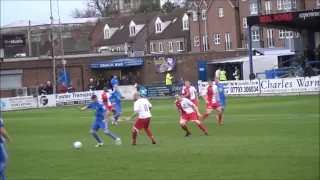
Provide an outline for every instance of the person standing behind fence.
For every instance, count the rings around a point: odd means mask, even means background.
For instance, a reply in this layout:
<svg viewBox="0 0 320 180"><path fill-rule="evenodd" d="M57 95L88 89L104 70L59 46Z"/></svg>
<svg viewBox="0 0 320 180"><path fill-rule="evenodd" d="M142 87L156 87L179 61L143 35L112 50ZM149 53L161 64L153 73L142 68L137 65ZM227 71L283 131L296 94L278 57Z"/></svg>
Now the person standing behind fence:
<svg viewBox="0 0 320 180"><path fill-rule="evenodd" d="M239 80L240 78L240 74L239 70L237 66L235 66L235 73L234 71L233 75L235 79L235 80Z"/></svg>
<svg viewBox="0 0 320 180"><path fill-rule="evenodd" d="M53 86L50 81L48 81L46 87L45 86L45 91L46 91L48 95L53 94Z"/></svg>
<svg viewBox="0 0 320 180"><path fill-rule="evenodd" d="M173 77L171 75L169 71L166 75L166 85L172 85L172 81Z"/></svg>
<svg viewBox="0 0 320 180"><path fill-rule="evenodd" d="M215 78L219 78L220 80L220 76L221 68L219 66L215 73Z"/></svg>
<svg viewBox="0 0 320 180"><path fill-rule="evenodd" d="M220 81L227 81L227 78L225 69L222 69L220 72Z"/></svg>

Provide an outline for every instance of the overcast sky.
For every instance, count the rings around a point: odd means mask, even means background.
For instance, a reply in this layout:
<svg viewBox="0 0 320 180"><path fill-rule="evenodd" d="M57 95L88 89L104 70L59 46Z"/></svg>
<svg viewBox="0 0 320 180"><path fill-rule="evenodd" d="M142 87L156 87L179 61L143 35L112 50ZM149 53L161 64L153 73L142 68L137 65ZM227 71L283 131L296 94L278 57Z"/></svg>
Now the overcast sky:
<svg viewBox="0 0 320 180"><path fill-rule="evenodd" d="M0 8L1 16L1 23L0 21L1 26L20 20L28 20L35 21L50 20L50 0L0 0L1 10ZM84 0L59 0L60 14L61 19L71 19L70 15L71 11L75 8L79 8L81 9L85 7ZM57 13L57 8L53 8L56 15ZM57 0L52 0L55 1Z"/></svg>
<svg viewBox="0 0 320 180"><path fill-rule="evenodd" d="M0 25L3 26L11 23L15 21L24 20L37 21L50 20L50 0L0 0L0 6L1 18ZM70 14L73 9L76 8L82 9L85 8L85 0L59 0L60 14L61 20L70 19ZM54 14L55 19L57 19L57 11L56 0L52 0L55 2ZM161 4L165 2L167 0L161 0ZM179 2L179 0L170 0L174 2Z"/></svg>

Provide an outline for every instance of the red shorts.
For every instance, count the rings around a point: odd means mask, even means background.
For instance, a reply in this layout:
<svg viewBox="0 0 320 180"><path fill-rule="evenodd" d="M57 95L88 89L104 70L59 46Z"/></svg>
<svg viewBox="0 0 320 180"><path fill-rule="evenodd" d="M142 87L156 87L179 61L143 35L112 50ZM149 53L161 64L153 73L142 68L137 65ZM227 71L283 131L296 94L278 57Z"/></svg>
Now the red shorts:
<svg viewBox="0 0 320 180"><path fill-rule="evenodd" d="M114 110L114 106L112 105L110 106L109 106L106 108L110 111Z"/></svg>
<svg viewBox="0 0 320 180"><path fill-rule="evenodd" d="M206 109L216 109L220 107L221 106L217 103L206 103Z"/></svg>
<svg viewBox="0 0 320 180"><path fill-rule="evenodd" d="M149 126L151 118L147 118L141 119L140 118L136 120L133 127L134 127L135 130L140 131L143 129L149 129Z"/></svg>
<svg viewBox="0 0 320 180"><path fill-rule="evenodd" d="M197 113L193 112L194 113L187 114L183 114L181 115L181 119L187 121L191 121L198 120L199 119Z"/></svg>
<svg viewBox="0 0 320 180"><path fill-rule="evenodd" d="M191 100L191 102L193 102L198 108L198 101L196 100Z"/></svg>

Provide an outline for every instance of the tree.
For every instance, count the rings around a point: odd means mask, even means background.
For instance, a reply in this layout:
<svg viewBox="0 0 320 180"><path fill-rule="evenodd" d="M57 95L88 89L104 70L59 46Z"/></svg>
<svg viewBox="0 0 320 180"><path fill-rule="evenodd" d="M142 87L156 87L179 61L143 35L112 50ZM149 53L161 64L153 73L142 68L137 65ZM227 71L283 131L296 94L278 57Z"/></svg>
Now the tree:
<svg viewBox="0 0 320 180"><path fill-rule="evenodd" d="M137 13L151 12L156 11L160 11L161 9L159 0L142 0L140 5L136 12Z"/></svg>
<svg viewBox="0 0 320 180"><path fill-rule="evenodd" d="M168 1L163 4L161 8L161 10L165 13L170 13L176 8L180 8L180 5L176 3L174 3L168 0Z"/></svg>
<svg viewBox="0 0 320 180"><path fill-rule="evenodd" d="M86 8L82 10L78 9L74 9L71 14L72 17L77 18L99 17L108 17L112 11L116 10L118 7L114 0L87 0L86 3Z"/></svg>

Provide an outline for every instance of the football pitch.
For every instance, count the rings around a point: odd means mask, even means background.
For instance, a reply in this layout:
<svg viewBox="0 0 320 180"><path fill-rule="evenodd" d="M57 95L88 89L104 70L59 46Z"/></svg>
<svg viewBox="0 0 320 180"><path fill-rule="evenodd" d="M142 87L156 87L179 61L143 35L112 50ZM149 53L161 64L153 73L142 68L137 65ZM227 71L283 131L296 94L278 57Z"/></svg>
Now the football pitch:
<svg viewBox="0 0 320 180"><path fill-rule="evenodd" d="M184 132L179 125L179 116L174 105L174 99L158 100L150 100L153 105L151 129L159 144L153 146L144 131L138 134L137 147L131 147L131 130L133 122L120 122L118 126L113 126L109 124L110 130L122 139L122 146L115 146L113 140L102 133L97 132L106 145L100 148L95 148L96 142L89 132L93 119L93 111L80 112L77 107L66 107L8 112L2 113L6 128L12 138L13 142L7 145L9 156L9 162L6 173L9 180L102 180L125 179L145 180L158 179L173 179L244 180L319 180L319 96L294 96L290 97L231 97L227 99L227 105L223 120L224 126L217 126L215 114L210 116L204 123L210 135L206 137L195 124L188 125L192 135L184 138ZM123 102L123 116L131 115L133 107L132 101ZM74 141L81 141L84 147L78 151L72 146ZM201 114L205 111L204 102L200 102Z"/></svg>

